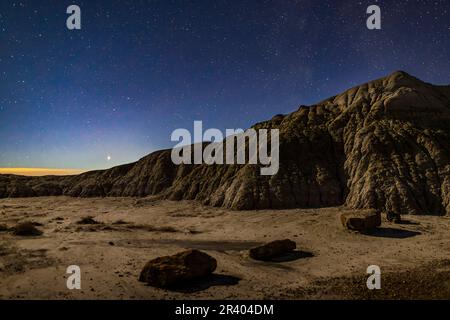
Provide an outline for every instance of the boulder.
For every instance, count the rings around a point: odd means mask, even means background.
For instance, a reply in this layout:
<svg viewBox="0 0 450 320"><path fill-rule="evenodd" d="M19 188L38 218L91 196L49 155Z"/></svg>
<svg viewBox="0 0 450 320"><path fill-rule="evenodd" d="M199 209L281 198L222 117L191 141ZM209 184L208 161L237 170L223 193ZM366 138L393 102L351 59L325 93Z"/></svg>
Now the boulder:
<svg viewBox="0 0 450 320"><path fill-rule="evenodd" d="M369 232L373 230L381 225L381 216L380 212L373 209L367 209L369 210L352 211L341 214L341 221L344 227L350 230L358 231L364 233Z"/></svg>
<svg viewBox="0 0 450 320"><path fill-rule="evenodd" d="M278 240L250 249L249 253L250 257L256 260L270 260L276 257L284 255L289 253L296 249L296 243L288 239L283 240Z"/></svg>
<svg viewBox="0 0 450 320"><path fill-rule="evenodd" d="M203 252L196 250L189 250L170 256L159 257L148 262L144 267L139 277L139 281L148 283L149 285L162 288L174 286L180 284L189 280L196 279L207 276L213 273L217 267L217 263L216 259Z"/></svg>

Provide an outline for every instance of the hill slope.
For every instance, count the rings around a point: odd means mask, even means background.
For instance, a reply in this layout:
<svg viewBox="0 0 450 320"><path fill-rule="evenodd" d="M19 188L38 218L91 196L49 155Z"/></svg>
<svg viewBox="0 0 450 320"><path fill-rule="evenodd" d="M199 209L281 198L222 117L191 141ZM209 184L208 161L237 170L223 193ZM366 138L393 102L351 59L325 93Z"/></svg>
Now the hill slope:
<svg viewBox="0 0 450 320"><path fill-rule="evenodd" d="M372 208L404 214L450 214L450 86L435 86L423 82L403 72L396 72L391 75L359 86L312 106L303 106L289 115L275 117L269 121L257 124L254 128L278 128L280 132L280 171L274 176L261 176L257 165L174 165L171 161L169 150L155 152L137 162L102 171L95 171L71 177L36 177L0 176L0 197L11 197L61 195L88 197L95 196L142 196L158 194L169 199L196 199L208 205L229 207L235 209L249 209L334 206L343 204L356 208Z"/></svg>

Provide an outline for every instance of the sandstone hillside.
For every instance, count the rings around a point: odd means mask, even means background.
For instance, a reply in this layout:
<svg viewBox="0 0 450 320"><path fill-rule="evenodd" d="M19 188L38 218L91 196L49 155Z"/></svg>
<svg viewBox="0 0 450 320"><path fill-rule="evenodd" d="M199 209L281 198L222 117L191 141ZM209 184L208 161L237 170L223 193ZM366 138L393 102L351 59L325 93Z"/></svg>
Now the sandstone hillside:
<svg viewBox="0 0 450 320"><path fill-rule="evenodd" d="M173 165L169 150L157 151L133 163L102 171L93 171L76 176L58 177L25 177L9 175L0 176L0 197L21 197L59 195L67 195L76 197L113 196L137 196L158 195L172 200L194 199L209 205L239 209L249 209L334 206L344 204L353 208L373 208L403 214L450 214L450 86L435 86L424 82L404 72L396 72L389 76L358 86L312 106L302 106L296 111L287 115L278 115L268 121L256 124L254 128L278 128L280 132L280 171L274 176L261 176L258 165Z"/></svg>

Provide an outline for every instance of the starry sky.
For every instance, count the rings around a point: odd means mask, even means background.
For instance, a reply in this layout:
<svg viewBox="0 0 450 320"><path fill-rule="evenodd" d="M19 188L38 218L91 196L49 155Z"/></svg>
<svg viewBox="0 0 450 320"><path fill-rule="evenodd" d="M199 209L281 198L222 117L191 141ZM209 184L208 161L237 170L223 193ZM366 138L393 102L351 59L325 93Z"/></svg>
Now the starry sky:
<svg viewBox="0 0 450 320"><path fill-rule="evenodd" d="M246 128L257 122L269 119L275 114L292 112L301 104L312 104L360 83L386 75L396 70L404 70L428 82L450 85L450 0L369 0L365 1L347 0L159 0L102 0L38 0L22 1L0 0L0 167L15 168L99 169L134 161L158 149L171 147L176 143L170 141L171 132L178 128L192 129L194 120L202 120L205 128ZM73 3L81 7L83 29L70 31L66 27L66 8ZM367 30L367 7L374 3L381 7L382 30Z"/></svg>

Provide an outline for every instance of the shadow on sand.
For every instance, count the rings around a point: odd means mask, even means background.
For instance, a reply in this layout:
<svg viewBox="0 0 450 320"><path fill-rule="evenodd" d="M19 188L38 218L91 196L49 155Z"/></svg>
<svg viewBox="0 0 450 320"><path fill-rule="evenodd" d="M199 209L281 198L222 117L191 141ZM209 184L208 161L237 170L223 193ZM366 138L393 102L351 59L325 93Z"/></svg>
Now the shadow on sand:
<svg viewBox="0 0 450 320"><path fill-rule="evenodd" d="M183 293L193 293L206 290L211 287L218 286L228 286L237 285L241 279L233 276L220 274L212 274L210 276L193 280L187 281L179 285L167 288L167 290L172 291Z"/></svg>
<svg viewBox="0 0 450 320"><path fill-rule="evenodd" d="M291 252L284 255L273 258L267 261L270 262L277 262L277 263L294 261L297 260L305 258L310 258L315 256L310 252L296 250Z"/></svg>
<svg viewBox="0 0 450 320"><path fill-rule="evenodd" d="M367 234L367 235L377 237L392 238L403 239L413 237L421 234L420 232L416 231L407 230L388 227L381 227L372 232Z"/></svg>

